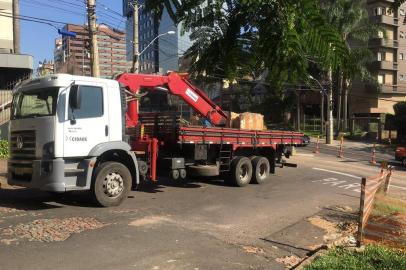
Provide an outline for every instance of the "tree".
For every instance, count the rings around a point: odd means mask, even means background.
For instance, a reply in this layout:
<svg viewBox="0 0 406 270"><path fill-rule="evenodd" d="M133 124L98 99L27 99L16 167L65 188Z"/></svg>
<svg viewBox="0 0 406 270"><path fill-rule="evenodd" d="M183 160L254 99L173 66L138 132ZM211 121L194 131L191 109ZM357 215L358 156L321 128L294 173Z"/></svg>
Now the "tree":
<svg viewBox="0 0 406 270"><path fill-rule="evenodd" d="M329 23L323 14L318 0L276 0L268 1L246 0L212 0L205 6L206 1L202 0L179 1L175 0L151 0L146 2L146 6L160 16L164 7L169 8L168 12L177 24L181 22L184 30L191 33L192 47L187 51L186 56L192 59L192 70L196 76L216 76L232 81L237 78L249 77L255 78L267 71L267 79L273 92L271 96L276 96L283 100L286 96L284 90L286 82L296 82L308 80L309 64L317 65L324 73L330 68L334 69L342 65L348 51L339 33Z"/></svg>
<svg viewBox="0 0 406 270"><path fill-rule="evenodd" d="M365 8L366 0L330 0L324 2L323 8L329 22L340 34L347 48L348 54L341 63L336 72L336 84L338 105L337 107L338 131L341 131L341 105L344 94L344 130L347 130L348 98L348 94L355 79L359 79L366 82L377 82L370 73L367 66L373 61L373 54L368 48L368 41L377 36L380 27L370 21L368 13Z"/></svg>

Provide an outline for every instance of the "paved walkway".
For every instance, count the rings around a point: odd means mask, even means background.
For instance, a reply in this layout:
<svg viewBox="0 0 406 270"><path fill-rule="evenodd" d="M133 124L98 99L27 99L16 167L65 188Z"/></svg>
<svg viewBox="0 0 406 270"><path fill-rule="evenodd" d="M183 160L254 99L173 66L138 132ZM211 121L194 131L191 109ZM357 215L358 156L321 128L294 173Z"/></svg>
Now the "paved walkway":
<svg viewBox="0 0 406 270"><path fill-rule="evenodd" d="M343 149L344 148L345 148L353 150L371 152L374 145L374 143L368 142L351 141L347 140L344 139ZM394 155L394 150L391 146L383 144L375 144L376 150L378 152L382 154ZM326 146L339 148L340 146L341 141L339 140L333 140L332 144L328 145L325 142L325 138L319 140L320 146ZM311 140L312 144L317 142L317 138L312 137Z"/></svg>

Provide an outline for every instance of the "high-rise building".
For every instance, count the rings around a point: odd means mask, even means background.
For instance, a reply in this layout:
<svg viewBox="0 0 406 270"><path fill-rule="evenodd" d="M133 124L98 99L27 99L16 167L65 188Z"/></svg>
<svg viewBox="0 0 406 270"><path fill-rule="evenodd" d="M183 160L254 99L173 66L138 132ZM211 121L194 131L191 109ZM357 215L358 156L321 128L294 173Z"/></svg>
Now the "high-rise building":
<svg viewBox="0 0 406 270"><path fill-rule="evenodd" d="M139 72L144 73L158 73L163 74L170 70L179 71L180 60L185 51L190 47L191 43L188 33L182 34L181 28L181 24L176 25L170 17L166 9L164 11L161 18L157 18L153 13L147 11L143 8L144 0L138 1L139 11L139 24L138 28L139 32L139 52L144 52L140 55L139 64ZM126 22L127 48L127 60L132 62L133 56L133 28L134 0L123 0L123 15L128 18ZM161 34L166 33L170 31L174 31L175 35L164 35L151 44L152 40Z"/></svg>
<svg viewBox="0 0 406 270"><path fill-rule="evenodd" d="M90 66L90 40L88 34L88 30L86 25L66 24L63 30L76 33L76 37L63 36L62 40L58 39L55 42L54 55L56 73L67 73L71 74L89 76L91 75ZM110 78L114 75L128 71L130 66L126 58L125 33L116 29L112 29L105 25L100 24L97 28L98 32L97 36L98 42L100 77L105 78Z"/></svg>
<svg viewBox="0 0 406 270"><path fill-rule="evenodd" d="M0 0L0 76L0 89L10 89L14 83L20 79L24 79L32 73L33 67L33 60L32 56L20 54L19 49L20 45L18 43L19 38L13 35L19 35L17 29L20 28L14 24L19 21L17 20L13 22L13 0Z"/></svg>
<svg viewBox="0 0 406 270"><path fill-rule="evenodd" d="M377 91L376 86L372 85L355 84L352 89L349 95L349 112L351 116L362 117L366 117L381 116L382 114L393 113L393 105L400 101L406 101L406 13L406 4L404 4L397 10L392 10L393 0L368 0L366 5L371 21L380 25L383 28L379 32L378 36L369 42L369 46L374 55L375 60L370 69L372 74L377 80L381 87L381 91Z"/></svg>

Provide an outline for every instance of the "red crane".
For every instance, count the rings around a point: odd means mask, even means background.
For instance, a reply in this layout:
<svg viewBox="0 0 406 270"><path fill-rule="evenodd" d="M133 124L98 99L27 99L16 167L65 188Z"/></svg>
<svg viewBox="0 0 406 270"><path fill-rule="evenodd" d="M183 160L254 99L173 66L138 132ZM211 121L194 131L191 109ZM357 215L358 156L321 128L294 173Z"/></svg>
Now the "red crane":
<svg viewBox="0 0 406 270"><path fill-rule="evenodd" d="M156 88L163 88L169 93L180 97L202 116L210 121L214 126L224 126L228 117L226 113L217 105L201 90L189 82L187 74L183 74L172 72L170 72L166 75L157 75L139 74L125 73L120 75L117 79L123 85L133 94L140 94L139 92L141 88L153 89ZM139 104L137 99L132 99L128 104L128 109L126 117L126 123L127 127L133 127L137 126L138 122Z"/></svg>

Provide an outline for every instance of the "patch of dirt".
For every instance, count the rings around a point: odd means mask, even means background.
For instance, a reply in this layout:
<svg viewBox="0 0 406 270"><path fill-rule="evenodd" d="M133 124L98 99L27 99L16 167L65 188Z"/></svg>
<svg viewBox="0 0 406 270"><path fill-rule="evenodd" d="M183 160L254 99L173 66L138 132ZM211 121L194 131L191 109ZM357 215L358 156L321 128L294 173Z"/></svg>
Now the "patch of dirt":
<svg viewBox="0 0 406 270"><path fill-rule="evenodd" d="M364 239L365 243L379 243L394 248L399 248L406 251L406 214L397 213L386 216L371 216L365 228L364 235Z"/></svg>
<svg viewBox="0 0 406 270"><path fill-rule="evenodd" d="M326 219L323 218L318 216L316 216L308 218L309 222L313 225L325 230L327 233L331 234L336 233L339 231L337 227L337 224L326 220Z"/></svg>
<svg viewBox="0 0 406 270"><path fill-rule="evenodd" d="M325 243L329 243L330 246L344 245L345 244L351 245L355 245L356 242L354 236L358 229L356 222L350 222L346 220L341 221L337 222L332 222L325 219L319 216L315 216L308 219L310 223L326 231L326 235L322 236Z"/></svg>
<svg viewBox="0 0 406 270"><path fill-rule="evenodd" d="M0 214L18 213L23 212L23 210L19 210L14 208L5 207L1 207L0 205Z"/></svg>
<svg viewBox="0 0 406 270"><path fill-rule="evenodd" d="M4 229L1 231L0 236L13 237L19 239L25 239L29 241L47 242L64 241L70 237L73 233L80 233L84 231L97 229L106 225L93 218L71 217L73 218L55 219L43 219L35 220L29 223L16 225L16 226ZM2 239L5 241L10 241L10 239Z"/></svg>
<svg viewBox="0 0 406 270"><path fill-rule="evenodd" d="M280 258L275 259L276 262L283 264L289 269L296 265L300 262L301 262L301 258L298 257L294 255L290 255L292 256L287 256Z"/></svg>
<svg viewBox="0 0 406 270"><path fill-rule="evenodd" d="M162 223L173 222L173 220L167 217L163 216L148 216L150 217L146 217L139 219L135 220L129 223L128 225L138 227L144 226L161 224Z"/></svg>

